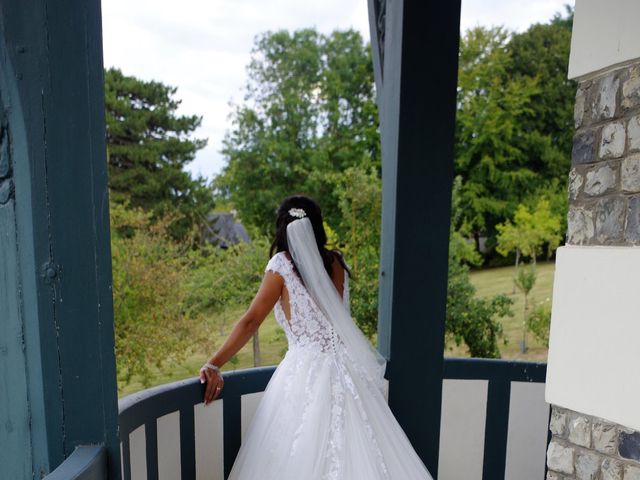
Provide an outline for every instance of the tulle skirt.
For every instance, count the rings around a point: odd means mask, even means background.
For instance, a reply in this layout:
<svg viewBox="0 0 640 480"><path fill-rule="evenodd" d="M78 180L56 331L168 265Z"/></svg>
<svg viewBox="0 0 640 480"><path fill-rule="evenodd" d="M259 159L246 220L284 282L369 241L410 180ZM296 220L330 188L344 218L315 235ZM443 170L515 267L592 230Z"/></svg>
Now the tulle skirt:
<svg viewBox="0 0 640 480"><path fill-rule="evenodd" d="M381 391L362 377L344 355L318 352L298 347L289 350L276 370L267 386L245 435L239 452L230 474L230 480L414 480L420 480L432 478L390 410Z"/></svg>

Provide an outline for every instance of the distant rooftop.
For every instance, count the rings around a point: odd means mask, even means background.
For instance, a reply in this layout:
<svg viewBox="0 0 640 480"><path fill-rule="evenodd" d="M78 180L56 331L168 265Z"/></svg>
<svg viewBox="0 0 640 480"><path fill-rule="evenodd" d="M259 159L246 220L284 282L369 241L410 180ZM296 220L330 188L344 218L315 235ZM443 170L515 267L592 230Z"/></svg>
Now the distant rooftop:
<svg viewBox="0 0 640 480"><path fill-rule="evenodd" d="M208 243L214 244L222 248L227 248L242 241L248 243L251 241L249 236L244 226L239 222L235 218L234 212L211 212L206 217L207 223L203 230L203 238Z"/></svg>

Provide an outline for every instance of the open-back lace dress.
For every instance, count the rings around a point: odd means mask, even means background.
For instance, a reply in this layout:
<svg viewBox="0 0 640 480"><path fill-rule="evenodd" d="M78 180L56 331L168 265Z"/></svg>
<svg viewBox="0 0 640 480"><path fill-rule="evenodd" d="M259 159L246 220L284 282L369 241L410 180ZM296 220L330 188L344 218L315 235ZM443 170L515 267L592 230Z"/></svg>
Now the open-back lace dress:
<svg viewBox="0 0 640 480"><path fill-rule="evenodd" d="M269 382L248 428L230 475L229 480L414 480L432 478L390 410L381 391L350 360L341 342L325 316L320 310L293 269L293 265L283 251L271 257L265 269L282 275L288 294L289 318L286 314L282 296L274 307L276 320L286 333L288 350ZM349 305L348 277L345 273L343 301Z"/></svg>

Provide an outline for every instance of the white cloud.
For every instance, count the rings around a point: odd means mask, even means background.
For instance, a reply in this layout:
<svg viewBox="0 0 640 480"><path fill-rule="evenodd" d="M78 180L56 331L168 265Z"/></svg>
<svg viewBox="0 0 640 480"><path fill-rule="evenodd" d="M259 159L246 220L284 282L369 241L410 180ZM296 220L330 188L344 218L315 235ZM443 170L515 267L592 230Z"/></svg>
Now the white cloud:
<svg viewBox="0 0 640 480"><path fill-rule="evenodd" d="M125 73L148 80L153 79L178 87L177 97L182 99L180 113L203 115L202 127L195 133L201 137L208 137L209 144L187 168L193 173L211 177L220 171L223 165L223 159L219 152L225 132L229 127L229 100L241 100L246 66L249 60L254 37L267 30L294 29L314 26L326 34L336 28L355 28L368 40L367 0L326 0L319 2L292 0L149 0L102 0L105 67L116 66ZM564 0L463 0L461 28L465 29L477 24L488 25L504 24L514 29L522 30L532 23L546 21L556 12L563 9Z"/></svg>
<svg viewBox="0 0 640 480"><path fill-rule="evenodd" d="M504 25L513 30L522 31L534 23L546 22L556 13L565 11L565 4L574 5L576 0L462 0L461 31L477 25L493 26Z"/></svg>

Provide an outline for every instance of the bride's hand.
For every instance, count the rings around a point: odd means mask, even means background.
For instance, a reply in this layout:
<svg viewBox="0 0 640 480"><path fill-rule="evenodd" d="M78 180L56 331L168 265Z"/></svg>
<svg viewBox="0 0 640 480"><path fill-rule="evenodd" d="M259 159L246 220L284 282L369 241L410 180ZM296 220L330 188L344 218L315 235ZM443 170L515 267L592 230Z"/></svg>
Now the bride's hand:
<svg viewBox="0 0 640 480"><path fill-rule="evenodd" d="M205 368L200 369L200 379L201 383L206 383L206 387L204 397L204 402L205 406L216 399L221 392L224 385L224 380L220 372Z"/></svg>

